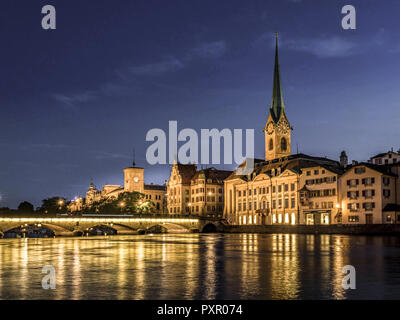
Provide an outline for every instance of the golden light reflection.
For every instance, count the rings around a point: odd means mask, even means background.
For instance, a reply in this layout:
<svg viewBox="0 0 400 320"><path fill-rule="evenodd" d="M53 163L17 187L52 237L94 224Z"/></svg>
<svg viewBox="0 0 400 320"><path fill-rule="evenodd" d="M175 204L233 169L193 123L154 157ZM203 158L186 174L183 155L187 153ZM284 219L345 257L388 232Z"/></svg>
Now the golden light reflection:
<svg viewBox="0 0 400 320"><path fill-rule="evenodd" d="M351 249L371 245L367 238L324 235L268 234L175 234L156 235L41 239L0 239L0 299L5 293L13 299L22 299L28 296L33 299L213 299L293 299L312 297L317 294L321 297L340 299L346 298L347 294L341 287L343 265L355 263L350 257ZM53 291L41 289L42 269L43 265L52 265L56 267L57 289ZM383 275L383 258L377 260L369 269L374 271L378 278ZM363 254L357 254L358 261L367 263L368 253L365 249ZM383 246L384 242L378 238L371 243L375 246Z"/></svg>

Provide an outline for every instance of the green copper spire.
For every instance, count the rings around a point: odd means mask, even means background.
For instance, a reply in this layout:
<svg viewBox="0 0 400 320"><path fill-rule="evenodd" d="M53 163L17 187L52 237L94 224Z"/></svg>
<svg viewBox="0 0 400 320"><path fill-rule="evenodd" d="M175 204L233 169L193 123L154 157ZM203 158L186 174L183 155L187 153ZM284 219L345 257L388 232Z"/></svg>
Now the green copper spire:
<svg viewBox="0 0 400 320"><path fill-rule="evenodd" d="M272 100L270 108L270 112L272 116L274 121L277 122L284 111L285 106L284 105L281 85L281 81L279 64L278 45L278 33L276 33L276 44L275 63L274 72L273 87Z"/></svg>

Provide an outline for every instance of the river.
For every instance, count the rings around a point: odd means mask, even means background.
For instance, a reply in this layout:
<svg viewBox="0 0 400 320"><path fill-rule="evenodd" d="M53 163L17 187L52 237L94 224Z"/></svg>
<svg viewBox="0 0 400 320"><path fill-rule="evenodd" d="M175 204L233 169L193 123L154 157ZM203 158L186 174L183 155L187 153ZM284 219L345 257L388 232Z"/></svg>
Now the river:
<svg viewBox="0 0 400 320"><path fill-rule="evenodd" d="M37 239L0 239L0 299L400 299L400 237L326 235L264 234L162 234L150 235ZM47 265L54 266L57 288L46 290L42 288L42 268ZM342 285L344 265L353 265L356 271L356 289L343 290Z"/></svg>

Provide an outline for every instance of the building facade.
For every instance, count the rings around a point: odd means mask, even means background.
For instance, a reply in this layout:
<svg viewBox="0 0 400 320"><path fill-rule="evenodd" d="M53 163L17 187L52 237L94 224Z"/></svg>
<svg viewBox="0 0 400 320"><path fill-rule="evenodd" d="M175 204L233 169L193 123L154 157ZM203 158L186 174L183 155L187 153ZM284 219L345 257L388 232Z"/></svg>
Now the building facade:
<svg viewBox="0 0 400 320"><path fill-rule="evenodd" d="M341 194L342 199L341 204L343 224L375 224L396 223L398 218L396 212L390 212L391 208L396 208L398 201L398 193L397 189L398 181L398 176L388 167L375 165L368 163L360 163L348 168L345 173L341 176L340 182L342 191Z"/></svg>
<svg viewBox="0 0 400 320"><path fill-rule="evenodd" d="M224 191L223 193L224 180L232 173L231 171L219 170L212 168L197 170L196 165L188 164L186 165L175 162L172 167L171 175L167 183L167 196L168 210L169 214L207 216L222 217L224 204Z"/></svg>

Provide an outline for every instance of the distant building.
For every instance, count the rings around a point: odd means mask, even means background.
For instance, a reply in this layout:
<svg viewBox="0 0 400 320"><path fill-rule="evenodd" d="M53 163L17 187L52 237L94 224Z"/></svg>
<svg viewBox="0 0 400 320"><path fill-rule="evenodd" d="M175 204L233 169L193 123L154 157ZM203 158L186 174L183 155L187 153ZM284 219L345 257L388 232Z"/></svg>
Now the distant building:
<svg viewBox="0 0 400 320"><path fill-rule="evenodd" d="M393 152L393 150L392 150L385 153L381 153L371 157L369 162L376 165L385 165L399 163L400 161L400 152Z"/></svg>
<svg viewBox="0 0 400 320"><path fill-rule="evenodd" d="M169 214L180 214L206 216L222 216L224 204L224 193L223 191L224 181L233 171L218 170L214 168L210 168L198 170L196 166L191 164L186 165L175 162L172 167L171 175L167 183L167 196L168 210Z"/></svg>
<svg viewBox="0 0 400 320"><path fill-rule="evenodd" d="M95 202L102 200L100 199L117 198L122 192L139 192L144 194L145 200L153 201L155 213L167 213L166 198L166 185L145 184L144 179L144 168L136 167L134 163L133 166L124 169L124 186L116 185L104 185L100 192L94 185L92 181L86 194L86 198L82 199L77 202L72 202L69 209L72 211L82 210L82 205L90 206Z"/></svg>

